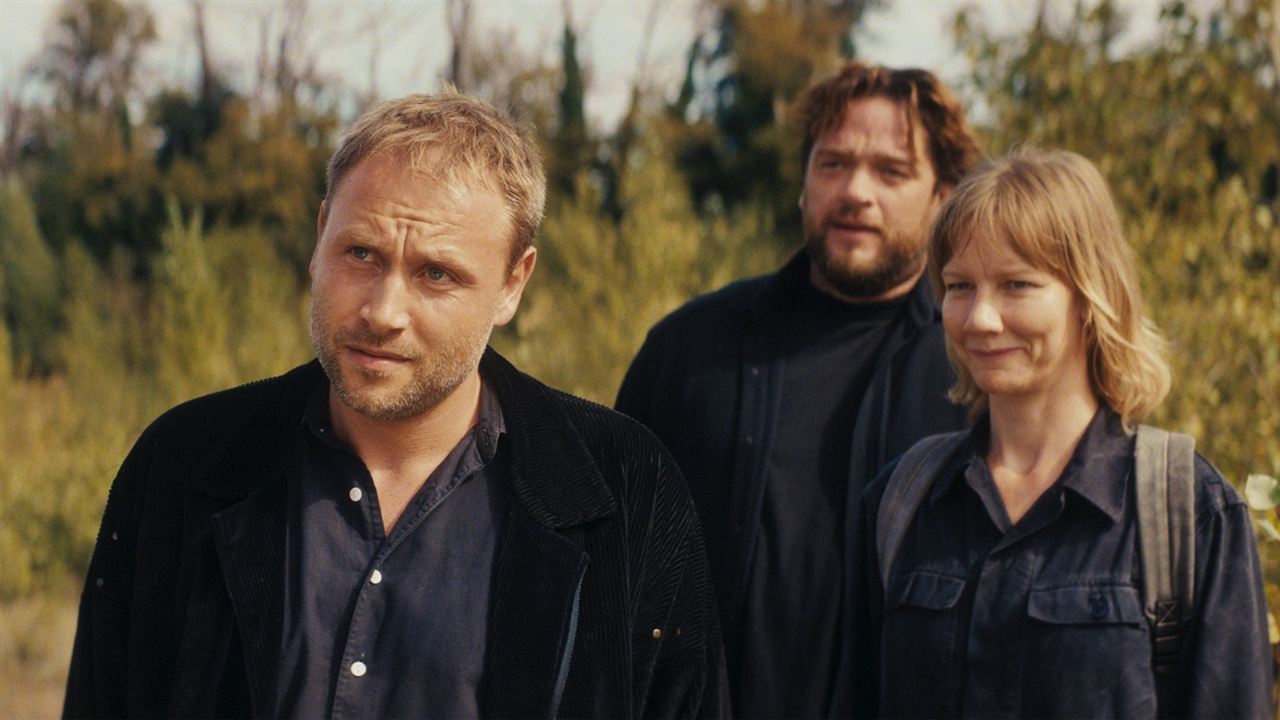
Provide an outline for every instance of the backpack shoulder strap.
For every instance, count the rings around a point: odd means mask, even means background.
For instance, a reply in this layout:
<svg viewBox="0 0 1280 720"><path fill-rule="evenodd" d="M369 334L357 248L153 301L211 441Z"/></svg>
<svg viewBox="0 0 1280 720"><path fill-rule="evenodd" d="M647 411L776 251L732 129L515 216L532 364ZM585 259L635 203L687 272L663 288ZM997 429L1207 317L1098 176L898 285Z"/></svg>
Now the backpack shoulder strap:
<svg viewBox="0 0 1280 720"><path fill-rule="evenodd" d="M877 512L875 534L882 586L887 589L891 569L901 544L919 506L943 466L968 435L968 430L930 436L919 441L903 454L889 480Z"/></svg>
<svg viewBox="0 0 1280 720"><path fill-rule="evenodd" d="M1182 629L1194 610L1195 558L1195 505L1194 438L1140 424L1135 445L1135 494L1142 568L1144 611L1152 627L1153 661L1157 675L1169 675L1176 672L1182 645Z"/></svg>

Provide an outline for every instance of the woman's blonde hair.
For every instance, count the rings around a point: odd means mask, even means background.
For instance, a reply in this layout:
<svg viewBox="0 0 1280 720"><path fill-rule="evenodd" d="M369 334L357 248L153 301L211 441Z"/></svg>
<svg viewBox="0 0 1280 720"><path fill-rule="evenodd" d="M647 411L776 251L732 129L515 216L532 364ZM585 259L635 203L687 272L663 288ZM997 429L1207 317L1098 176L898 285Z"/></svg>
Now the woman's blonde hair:
<svg viewBox="0 0 1280 720"><path fill-rule="evenodd" d="M1171 383L1162 337L1142 312L1142 302L1132 257L1107 183L1091 162L1072 152L1020 149L1003 158L986 161L958 185L940 209L931 231L929 246L929 274L938 298L944 297L940 270L975 237L1000 238L1023 260L1057 277L1072 289L1081 302L1090 383L1098 398L1121 416L1127 429L1154 409L1166 396ZM948 340L948 355L959 377L950 394L951 400L967 406L973 416L985 409L987 398L966 368L958 360Z"/></svg>

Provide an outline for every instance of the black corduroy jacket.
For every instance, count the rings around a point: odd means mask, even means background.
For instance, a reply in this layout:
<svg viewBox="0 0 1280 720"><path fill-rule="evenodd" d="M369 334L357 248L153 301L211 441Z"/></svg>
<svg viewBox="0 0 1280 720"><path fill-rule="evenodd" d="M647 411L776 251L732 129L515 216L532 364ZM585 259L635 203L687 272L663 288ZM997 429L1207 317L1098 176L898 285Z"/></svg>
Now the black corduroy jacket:
<svg viewBox="0 0 1280 720"><path fill-rule="evenodd" d="M490 349L480 365L503 407L512 454L512 504L497 551L480 706L485 717L715 717L727 714L723 653L699 524L678 468L648 430L609 410L550 388L519 372ZM283 612L285 513L284 461L309 392L323 375L314 361L282 376L190 401L164 414L143 433L112 485L81 603L64 710L66 717L198 717L266 716L275 714Z"/></svg>

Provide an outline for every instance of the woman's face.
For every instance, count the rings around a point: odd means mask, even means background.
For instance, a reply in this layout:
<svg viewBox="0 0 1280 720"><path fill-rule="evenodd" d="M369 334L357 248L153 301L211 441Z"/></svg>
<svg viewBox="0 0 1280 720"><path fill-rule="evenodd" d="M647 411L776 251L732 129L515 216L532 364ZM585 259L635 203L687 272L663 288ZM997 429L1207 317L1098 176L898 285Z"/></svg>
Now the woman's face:
<svg viewBox="0 0 1280 720"><path fill-rule="evenodd" d="M1051 274L1033 266L1017 255L1002 237L975 237L944 265L941 274L945 290L942 303L944 329L953 350L979 387L992 398L1062 398L1071 393L1092 393L1088 379L1087 356L1082 327L1082 306L1072 289Z"/></svg>

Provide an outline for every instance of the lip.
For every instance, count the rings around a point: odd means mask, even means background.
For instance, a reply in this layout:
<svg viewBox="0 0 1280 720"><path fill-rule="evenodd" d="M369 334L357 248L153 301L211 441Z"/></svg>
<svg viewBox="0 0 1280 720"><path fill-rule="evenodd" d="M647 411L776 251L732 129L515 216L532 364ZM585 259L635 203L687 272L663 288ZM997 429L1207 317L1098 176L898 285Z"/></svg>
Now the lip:
<svg viewBox="0 0 1280 720"><path fill-rule="evenodd" d="M882 232L878 227L866 224L856 223L832 222L827 225L832 230L843 233L856 234L874 234L878 235Z"/></svg>
<svg viewBox="0 0 1280 720"><path fill-rule="evenodd" d="M985 349L966 348L967 353L976 358L983 360L999 360L1010 356L1016 352L1018 348Z"/></svg>
<svg viewBox="0 0 1280 720"><path fill-rule="evenodd" d="M358 364L368 367L388 367L408 363L410 359L400 355L371 347L356 345L345 346L348 352Z"/></svg>

